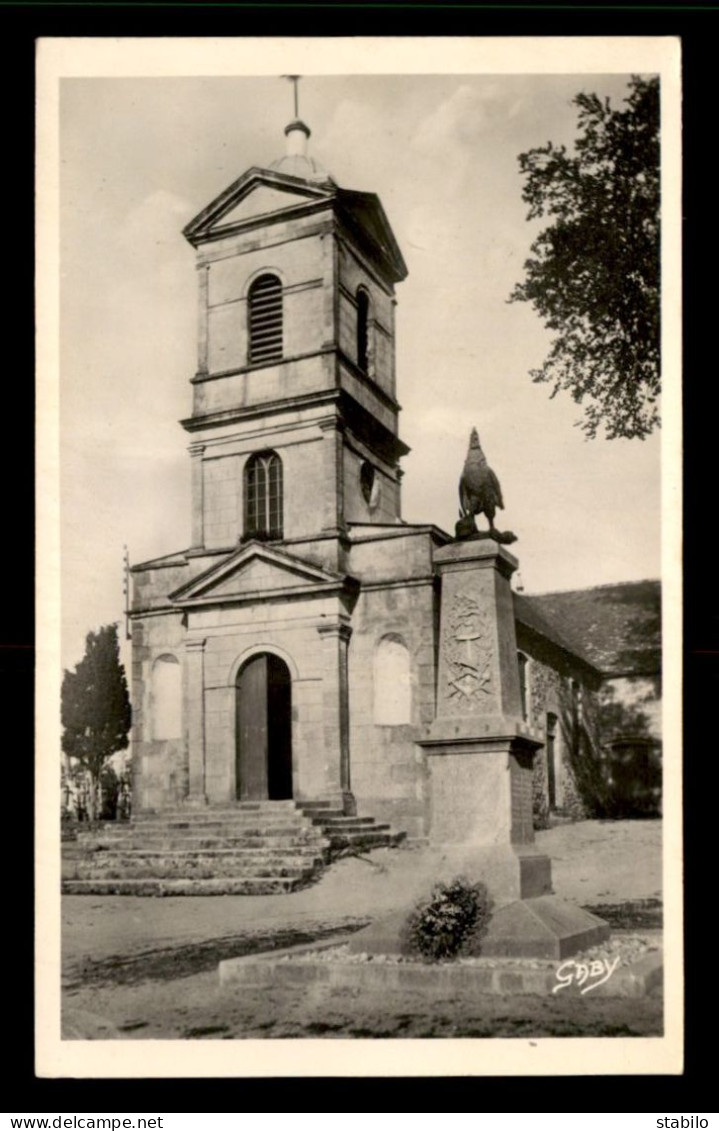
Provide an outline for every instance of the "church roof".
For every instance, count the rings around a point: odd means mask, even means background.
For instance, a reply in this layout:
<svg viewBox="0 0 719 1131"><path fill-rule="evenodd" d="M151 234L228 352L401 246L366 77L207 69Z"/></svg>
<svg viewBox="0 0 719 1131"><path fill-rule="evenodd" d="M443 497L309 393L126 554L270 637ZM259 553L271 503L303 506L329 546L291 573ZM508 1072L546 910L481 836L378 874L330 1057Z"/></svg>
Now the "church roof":
<svg viewBox="0 0 719 1131"><path fill-rule="evenodd" d="M661 583L657 580L644 580L536 595L515 594L516 619L583 659L605 675L636 675L658 673L661 667Z"/></svg>

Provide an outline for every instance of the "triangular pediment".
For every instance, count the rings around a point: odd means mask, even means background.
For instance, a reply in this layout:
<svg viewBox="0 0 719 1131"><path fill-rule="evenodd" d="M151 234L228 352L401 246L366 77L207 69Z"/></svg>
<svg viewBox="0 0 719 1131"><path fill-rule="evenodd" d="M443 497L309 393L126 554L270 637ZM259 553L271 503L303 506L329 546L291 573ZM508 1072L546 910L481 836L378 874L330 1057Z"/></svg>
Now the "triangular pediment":
<svg viewBox="0 0 719 1131"><path fill-rule="evenodd" d="M334 194L331 189L317 187L297 178L277 173L270 170L251 169L213 201L186 226L183 233L189 241L195 245L206 239L212 239L248 224L265 221L279 215L283 215L301 208L330 200Z"/></svg>
<svg viewBox="0 0 719 1131"><path fill-rule="evenodd" d="M313 565L277 549L255 542L251 542L172 593L169 598L179 604L221 603L234 600L265 599L273 596L311 593L317 591L337 590L345 585L348 579L343 576Z"/></svg>

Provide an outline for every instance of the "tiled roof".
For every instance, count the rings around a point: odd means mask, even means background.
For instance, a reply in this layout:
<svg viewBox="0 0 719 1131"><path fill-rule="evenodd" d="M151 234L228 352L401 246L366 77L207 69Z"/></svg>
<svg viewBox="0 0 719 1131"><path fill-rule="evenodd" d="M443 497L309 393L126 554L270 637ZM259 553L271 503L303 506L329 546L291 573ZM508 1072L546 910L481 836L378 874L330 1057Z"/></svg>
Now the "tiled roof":
<svg viewBox="0 0 719 1131"><path fill-rule="evenodd" d="M516 612L517 618L531 628L583 658L604 674L651 674L659 671L661 666L661 587L659 581L650 580L598 586L593 588L536 595L517 595Z"/></svg>

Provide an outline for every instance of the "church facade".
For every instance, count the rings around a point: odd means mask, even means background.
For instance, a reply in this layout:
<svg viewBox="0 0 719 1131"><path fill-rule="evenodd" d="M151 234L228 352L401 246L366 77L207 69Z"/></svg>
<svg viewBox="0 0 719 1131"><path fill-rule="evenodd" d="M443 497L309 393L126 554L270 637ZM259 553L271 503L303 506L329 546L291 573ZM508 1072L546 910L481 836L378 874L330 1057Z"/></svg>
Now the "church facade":
<svg viewBox="0 0 719 1131"><path fill-rule="evenodd" d="M395 355L395 290L408 271L378 197L339 188L307 153L308 127L296 120L287 127L287 154L268 169L251 168L188 224L184 234L196 251L198 290L198 354L191 416L185 420L192 470L192 545L178 553L133 566L133 811L263 800L328 801L348 813L364 812L421 841L432 834L432 782L421 734L436 716L442 584L435 557L453 538L433 525L411 525L401 520L401 458L408 450L399 437ZM516 662L524 716L542 735L537 779L555 809L575 787L564 697L593 696L601 686L601 672L541 617L529 598L515 596L515 636L502 644ZM478 662L468 641L463 669L474 680Z"/></svg>

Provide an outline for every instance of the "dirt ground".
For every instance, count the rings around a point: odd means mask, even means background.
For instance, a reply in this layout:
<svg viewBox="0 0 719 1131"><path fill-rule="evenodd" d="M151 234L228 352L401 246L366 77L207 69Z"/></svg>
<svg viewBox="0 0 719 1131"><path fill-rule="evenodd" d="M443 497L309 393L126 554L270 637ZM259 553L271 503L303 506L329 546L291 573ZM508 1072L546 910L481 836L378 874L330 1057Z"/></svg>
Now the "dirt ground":
<svg viewBox="0 0 719 1131"><path fill-rule="evenodd" d="M425 851L409 849L376 851L363 858L337 861L318 884L289 896L153 898L75 896L63 897L62 924L63 1036L68 1039L227 1039L269 1037L622 1036L659 1034L662 1026L662 998L633 999L498 997L489 995L471 1004L454 998L428 1000L411 993L358 997L351 991L263 990L220 990L217 969L219 960L346 933L426 892L430 878ZM552 857L555 890L563 897L606 912L606 917L616 926L658 926L661 891L661 823L657 821L598 822L590 821L538 833L538 846Z"/></svg>

